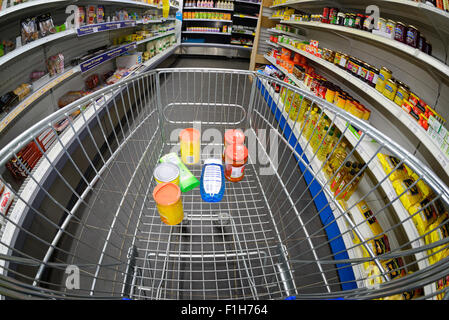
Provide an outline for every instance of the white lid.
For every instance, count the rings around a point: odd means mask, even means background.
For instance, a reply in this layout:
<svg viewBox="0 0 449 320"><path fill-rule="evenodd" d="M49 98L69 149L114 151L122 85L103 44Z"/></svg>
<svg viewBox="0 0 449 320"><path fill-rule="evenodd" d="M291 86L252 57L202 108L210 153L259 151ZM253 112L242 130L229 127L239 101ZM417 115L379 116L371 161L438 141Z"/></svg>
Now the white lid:
<svg viewBox="0 0 449 320"><path fill-rule="evenodd" d="M157 165L154 171L154 176L158 181L165 182L170 182L174 180L179 176L179 171L180 173L178 166L174 164L169 162L164 162L166 163L161 163Z"/></svg>

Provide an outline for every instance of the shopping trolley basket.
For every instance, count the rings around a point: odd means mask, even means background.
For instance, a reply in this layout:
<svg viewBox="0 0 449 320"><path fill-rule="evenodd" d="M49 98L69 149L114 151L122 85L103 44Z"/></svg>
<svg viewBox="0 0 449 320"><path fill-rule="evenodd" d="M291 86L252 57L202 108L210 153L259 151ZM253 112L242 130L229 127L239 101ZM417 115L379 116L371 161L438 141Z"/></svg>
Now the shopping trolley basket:
<svg viewBox="0 0 449 320"><path fill-rule="evenodd" d="M446 210L449 199L448 189L431 169L370 125L307 91L259 73L216 69L160 69L138 75L97 91L78 100L40 121L7 145L0 153L3 175L0 289L3 297L66 299L284 299L288 297L307 299L442 299L446 297L448 272ZM179 131L190 126L201 131L201 159L222 157L224 131L238 128L245 132L249 154L244 177L240 182L226 181L224 198L218 203L203 202L198 188L182 194L184 220L174 227L161 222L152 194L155 185L153 170L163 155L179 151ZM187 167L198 179L202 173L199 164ZM353 173L345 171L347 162L355 164Z"/></svg>

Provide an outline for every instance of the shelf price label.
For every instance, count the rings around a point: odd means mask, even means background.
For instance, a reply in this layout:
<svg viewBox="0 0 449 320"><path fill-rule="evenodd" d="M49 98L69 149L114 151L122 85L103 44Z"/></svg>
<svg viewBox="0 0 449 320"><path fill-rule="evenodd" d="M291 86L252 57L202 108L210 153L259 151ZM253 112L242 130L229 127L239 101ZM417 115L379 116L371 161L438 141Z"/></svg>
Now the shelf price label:
<svg viewBox="0 0 449 320"><path fill-rule="evenodd" d="M97 24L82 26L77 29L76 28L77 34L78 36L82 36L98 32L106 31L110 30L114 30L122 28L133 27L136 25L136 21L132 20L127 20L129 21L120 21Z"/></svg>

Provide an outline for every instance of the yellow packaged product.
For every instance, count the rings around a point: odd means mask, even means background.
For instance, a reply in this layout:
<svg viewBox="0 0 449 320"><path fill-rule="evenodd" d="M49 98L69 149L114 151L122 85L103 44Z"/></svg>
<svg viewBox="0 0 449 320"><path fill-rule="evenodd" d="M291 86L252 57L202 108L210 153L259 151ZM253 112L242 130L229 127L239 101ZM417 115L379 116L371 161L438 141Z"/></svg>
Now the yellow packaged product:
<svg viewBox="0 0 449 320"><path fill-rule="evenodd" d="M430 199L426 198L410 206L408 210L417 229L419 234L422 235L427 231L428 227L434 223L437 219L437 211L436 207L433 202L432 204Z"/></svg>
<svg viewBox="0 0 449 320"><path fill-rule="evenodd" d="M377 235L383 232L383 231L380 225L375 216L373 216L373 213L367 204L364 200L361 200L357 205L357 207L360 212L366 220L368 224L374 235Z"/></svg>
<svg viewBox="0 0 449 320"><path fill-rule="evenodd" d="M422 195L416 185L414 180L410 178L405 179L396 180L392 183L397 195L402 195L399 198L406 209L407 210L411 209L409 208L414 205L423 199Z"/></svg>
<svg viewBox="0 0 449 320"><path fill-rule="evenodd" d="M405 168L404 164L398 165L401 162L396 157L379 153L377 155L385 172L388 175L392 170L393 172L389 177L390 181L394 181L398 179L405 179L409 176Z"/></svg>
<svg viewBox="0 0 449 320"><path fill-rule="evenodd" d="M365 258L369 258L370 256L364 246L362 245L358 245L362 242L360 240L358 237L355 233L356 232L352 231L352 239L354 244L359 246L356 247L362 250L362 256ZM367 269L369 268L371 262L367 262L369 261L363 263L364 268Z"/></svg>
<svg viewBox="0 0 449 320"><path fill-rule="evenodd" d="M449 237L449 220L448 215L449 214L445 213L438 218L429 228L429 230L434 230L425 236L425 240L426 244L430 244L441 240L445 238ZM439 246L429 250L429 258L431 264L439 261L446 256L449 252L449 247L448 243L443 245ZM432 255L430 255L431 253L436 253Z"/></svg>
<svg viewBox="0 0 449 320"><path fill-rule="evenodd" d="M433 194L433 190L421 179L420 179L418 175L405 164L404 163L404 167L405 167L408 174L413 180L418 181L417 184L417 186L423 196L423 197L427 197Z"/></svg>
<svg viewBox="0 0 449 320"><path fill-rule="evenodd" d="M390 280L392 280L396 278L404 276L406 273L403 267L404 266L402 258L395 258L385 261L381 261L381 263L385 269L385 270L390 278Z"/></svg>

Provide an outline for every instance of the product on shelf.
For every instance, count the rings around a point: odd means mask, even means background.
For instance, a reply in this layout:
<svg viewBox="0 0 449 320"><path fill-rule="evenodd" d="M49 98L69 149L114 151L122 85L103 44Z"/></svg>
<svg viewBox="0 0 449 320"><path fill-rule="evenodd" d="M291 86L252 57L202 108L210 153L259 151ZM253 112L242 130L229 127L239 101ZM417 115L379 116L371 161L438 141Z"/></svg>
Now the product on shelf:
<svg viewBox="0 0 449 320"><path fill-rule="evenodd" d="M309 15L299 14L289 11L288 14L284 14L283 19L287 20L307 22L319 22L327 24L332 24L365 31L390 39L395 40L408 45L430 55L432 54L432 46L426 39L422 33L415 26L406 24L389 19L379 18L377 25L374 25L374 20L372 16L361 14L340 12L337 8L333 8L325 7L322 14ZM274 18L279 15L273 15ZM282 17L281 11L279 14Z"/></svg>
<svg viewBox="0 0 449 320"><path fill-rule="evenodd" d="M38 16L37 19L38 26L40 37L44 37L48 35L56 33L56 30L53 23L53 20L50 14L43 14L45 15Z"/></svg>
<svg viewBox="0 0 449 320"><path fill-rule="evenodd" d="M0 97L0 112L8 112L14 104L18 102L19 98L13 91L10 91Z"/></svg>
<svg viewBox="0 0 449 320"><path fill-rule="evenodd" d="M31 17L25 19L21 21L21 39L22 45L24 45L28 43L38 39L39 37L38 29L36 23L36 19L35 17Z"/></svg>
<svg viewBox="0 0 449 320"><path fill-rule="evenodd" d="M19 101L22 101L31 91L31 85L27 84L28 83L24 83L22 84L14 90L13 91L15 95L19 98Z"/></svg>
<svg viewBox="0 0 449 320"><path fill-rule="evenodd" d="M94 75L90 75L85 81L86 88L89 90L92 90L98 86L100 82L100 79L98 75L96 74L92 74Z"/></svg>
<svg viewBox="0 0 449 320"><path fill-rule="evenodd" d="M61 108L62 108L79 99L88 94L88 92L82 91L69 91L60 97L58 101L58 107Z"/></svg>
<svg viewBox="0 0 449 320"><path fill-rule="evenodd" d="M9 186L3 185L3 182L1 187L0 204L0 214L2 217L7 215L10 207L13 202L15 197L11 190Z"/></svg>
<svg viewBox="0 0 449 320"><path fill-rule="evenodd" d="M64 57L60 52L59 54L52 56L47 59L47 66L50 76L53 76L64 72Z"/></svg>

